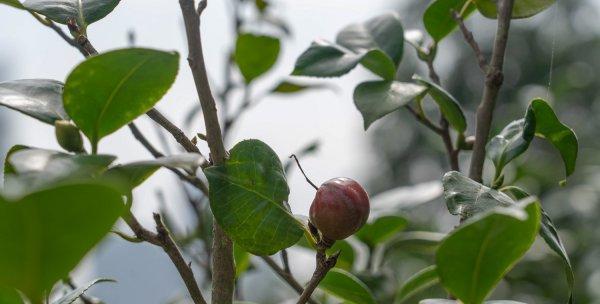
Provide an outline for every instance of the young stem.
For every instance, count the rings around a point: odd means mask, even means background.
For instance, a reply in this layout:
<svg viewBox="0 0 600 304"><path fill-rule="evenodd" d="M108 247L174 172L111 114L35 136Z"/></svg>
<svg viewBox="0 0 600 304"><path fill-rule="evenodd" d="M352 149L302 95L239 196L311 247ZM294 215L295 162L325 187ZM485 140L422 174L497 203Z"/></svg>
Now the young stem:
<svg viewBox="0 0 600 304"><path fill-rule="evenodd" d="M316 265L315 270L311 279L308 283L296 304L303 304L307 302L316 288L331 268L333 268L335 265L339 256L339 252L338 252L328 257L327 258L326 251L333 244L321 241L317 244Z"/></svg>
<svg viewBox="0 0 600 304"><path fill-rule="evenodd" d="M293 158L297 164L301 172L305 178L308 183L316 190L318 190L318 186L311 181L307 176L304 171L298 159L295 154L290 155L290 158Z"/></svg>
<svg viewBox="0 0 600 304"><path fill-rule="evenodd" d="M508 38L509 31L512 12L515 0L500 0L498 7L498 22L492 57L486 73L484 90L481 102L477 110L476 117L476 124L475 139L471 161L469 177L478 182L482 182L483 167L485 159L485 148L488 138L491 126L495 104L498 94L503 82L503 66Z"/></svg>

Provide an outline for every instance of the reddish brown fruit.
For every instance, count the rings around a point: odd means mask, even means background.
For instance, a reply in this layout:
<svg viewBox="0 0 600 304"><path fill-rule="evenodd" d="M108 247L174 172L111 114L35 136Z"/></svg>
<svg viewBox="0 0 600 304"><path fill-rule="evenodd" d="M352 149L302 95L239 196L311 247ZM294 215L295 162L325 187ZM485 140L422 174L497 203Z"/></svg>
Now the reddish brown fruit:
<svg viewBox="0 0 600 304"><path fill-rule="evenodd" d="M332 240L342 240L355 233L364 225L368 218L370 210L369 198L366 192L358 182L348 178L334 178L324 183L319 187L315 197L310 208L310 221L322 234L326 238Z"/></svg>

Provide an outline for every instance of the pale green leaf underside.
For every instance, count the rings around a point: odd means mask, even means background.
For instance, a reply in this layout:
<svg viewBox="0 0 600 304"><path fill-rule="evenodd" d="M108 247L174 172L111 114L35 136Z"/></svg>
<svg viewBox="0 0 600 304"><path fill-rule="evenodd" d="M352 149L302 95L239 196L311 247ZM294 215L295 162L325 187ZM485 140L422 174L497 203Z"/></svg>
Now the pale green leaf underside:
<svg viewBox="0 0 600 304"><path fill-rule="evenodd" d="M498 207L472 217L452 232L442 243L436 252L436 264L441 283L449 292L464 303L475 304L481 304L502 278L530 248L539 230L540 214L538 203L534 200L528 200L511 207Z"/></svg>
<svg viewBox="0 0 600 304"><path fill-rule="evenodd" d="M230 152L230 156L225 165L210 167L204 170L209 182L210 192L209 192L211 208L216 220L234 242L249 252L258 255L270 255L295 244L303 234L302 224L296 220L284 204L288 199L289 191L280 160L272 149L261 141L255 140L246 140L237 144Z"/></svg>
<svg viewBox="0 0 600 304"><path fill-rule="evenodd" d="M26 0L22 5L29 10L36 12L49 18L50 19L59 23L66 24L70 18L76 20L79 25L84 28L88 25L97 21L103 18L111 12L119 4L120 0Z"/></svg>
<svg viewBox="0 0 600 304"><path fill-rule="evenodd" d="M68 293L53 303L54 304L71 304L73 303L90 288L94 285L99 283L108 282L116 282L116 281L109 279L99 278L86 283Z"/></svg>
<svg viewBox="0 0 600 304"><path fill-rule="evenodd" d="M44 79L24 79L4 82L0 83L0 105L5 106L46 123L53 125L56 120L68 120L69 117L63 108L62 101L62 94L64 85L60 82L54 80Z"/></svg>
<svg viewBox="0 0 600 304"><path fill-rule="evenodd" d="M355 105L361 113L363 117L365 130L375 121L407 104L425 91L427 87L415 84L395 81L371 81L359 84L355 89L353 96Z"/></svg>

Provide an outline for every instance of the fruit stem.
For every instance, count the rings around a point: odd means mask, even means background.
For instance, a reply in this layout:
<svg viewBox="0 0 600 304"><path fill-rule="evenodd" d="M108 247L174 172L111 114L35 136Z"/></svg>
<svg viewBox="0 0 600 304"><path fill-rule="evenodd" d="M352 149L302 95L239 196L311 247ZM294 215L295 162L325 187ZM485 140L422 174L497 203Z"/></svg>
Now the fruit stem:
<svg viewBox="0 0 600 304"><path fill-rule="evenodd" d="M316 190L318 190L318 187L308 178L303 169L298 159L295 154L290 155L290 158L294 158L301 172L305 178L308 183Z"/></svg>

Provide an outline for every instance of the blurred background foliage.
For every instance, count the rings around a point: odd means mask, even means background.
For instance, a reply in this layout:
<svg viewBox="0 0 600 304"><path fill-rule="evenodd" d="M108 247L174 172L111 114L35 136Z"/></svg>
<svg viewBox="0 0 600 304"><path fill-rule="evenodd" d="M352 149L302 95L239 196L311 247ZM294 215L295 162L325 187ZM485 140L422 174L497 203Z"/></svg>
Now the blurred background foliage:
<svg viewBox="0 0 600 304"><path fill-rule="evenodd" d="M577 303L600 303L600 229L597 224L600 187L600 142L598 138L600 107L600 57L600 28L597 16L599 7L592 1L560 1L543 14L530 19L513 21L505 66L505 83L498 99L493 126L493 135L515 118L523 115L529 101L535 97L547 97L562 121L576 131L580 145L577 170L564 187L557 186L564 169L560 165L560 158L550 145L539 140L534 141L532 148L507 168L506 182L512 182L540 196L543 205L559 229L575 268L575 298ZM369 184L370 193L376 193L402 185L408 185L435 179L449 169L443 145L436 134L416 123L407 111L400 111L382 120L371 138L379 156L378 175ZM519 300L529 303L564 303L566 289L563 268L559 258L547 249L535 245L525 259L518 264L499 286L493 297ZM474 121L474 112L481 98L483 78L472 52L460 33L456 32L439 46L436 65L444 86L462 105L470 122ZM409 211L410 229L437 231L448 231L457 223L447 212L444 204L440 201ZM431 263L432 256L396 250L397 259L391 259L381 267L401 281L409 274ZM493 21L477 16L469 19L466 24L473 32L485 54L490 54L494 30ZM428 3L424 1L412 1L397 5L406 29L416 28ZM408 79L415 73L426 75L426 68L416 57L412 49L404 55L401 79ZM433 288L423 293L428 296L443 295L443 291ZM468 168L468 159L463 151L461 167L464 171ZM494 167L488 166L488 174ZM469 133L473 135L472 124Z"/></svg>

